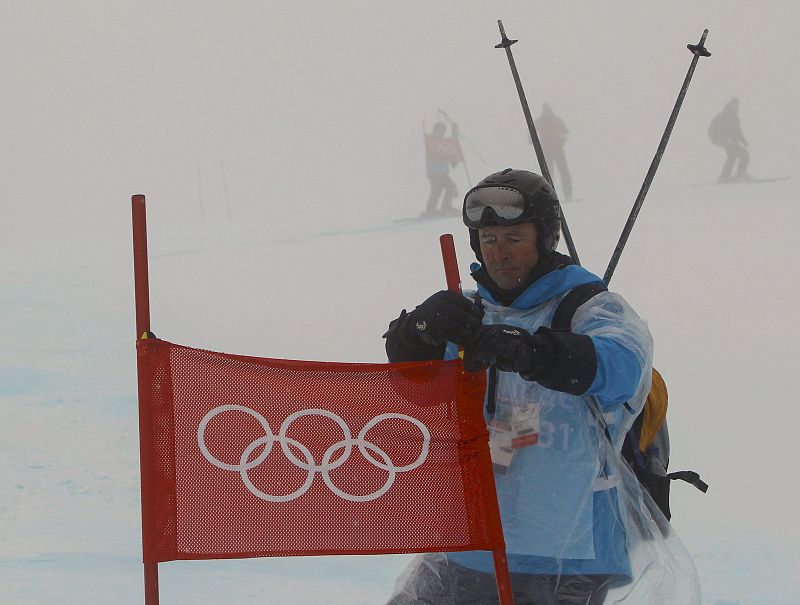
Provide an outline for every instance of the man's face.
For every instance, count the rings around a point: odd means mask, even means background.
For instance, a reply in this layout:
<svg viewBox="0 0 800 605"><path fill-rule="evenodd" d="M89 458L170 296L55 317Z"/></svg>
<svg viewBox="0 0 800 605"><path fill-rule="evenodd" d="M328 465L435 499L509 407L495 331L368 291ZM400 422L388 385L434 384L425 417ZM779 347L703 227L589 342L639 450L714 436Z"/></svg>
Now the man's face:
<svg viewBox="0 0 800 605"><path fill-rule="evenodd" d="M479 229L479 235L480 247L483 260L490 277L501 289L508 290L516 288L526 279L539 260L536 226L530 222L508 226L490 226Z"/></svg>

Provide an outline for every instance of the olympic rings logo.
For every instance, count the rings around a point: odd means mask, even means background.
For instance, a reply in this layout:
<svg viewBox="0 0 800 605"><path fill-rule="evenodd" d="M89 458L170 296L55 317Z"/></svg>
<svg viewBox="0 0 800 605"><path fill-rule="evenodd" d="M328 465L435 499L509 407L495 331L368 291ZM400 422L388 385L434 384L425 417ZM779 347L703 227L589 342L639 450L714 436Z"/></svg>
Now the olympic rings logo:
<svg viewBox="0 0 800 605"><path fill-rule="evenodd" d="M295 412L285 419L277 435L272 430L268 422L262 415L248 407L230 404L218 406L207 413L198 425L196 442L204 457L213 465L221 469L239 473L245 486L255 497L272 502L288 502L305 494L311 486L317 473L321 475L324 482L333 493L345 500L356 502L371 501L384 495L394 484L397 473L411 471L422 465L428 457L430 442L430 432L422 422L413 417L397 413L387 413L376 416L365 425L354 440L348 426L341 417L325 409L308 409ZM210 421L218 415L232 411L240 411L252 416L263 428L265 435L252 441L242 452L238 464L228 464L218 459L209 451L205 441L206 428ZM395 419L406 421L416 426L422 435L422 442L419 455L412 463L397 467L386 452L365 438L368 431L380 423ZM295 491L285 495L266 494L252 483L248 472L265 461L272 451L276 442L280 444L283 453L290 462L308 473L304 483ZM350 494L335 486L328 473L344 464L350 457L355 445L363 457L376 467L387 472L388 476L383 486L371 493L364 495ZM286 435L293 421L306 416L321 416L333 420L340 428L344 438L328 447L323 456L321 463L317 464L310 450L300 442ZM264 450L252 460L248 459L261 446ZM300 452L305 460L299 458L293 453L291 447ZM333 460L335 453L344 450L337 459Z"/></svg>

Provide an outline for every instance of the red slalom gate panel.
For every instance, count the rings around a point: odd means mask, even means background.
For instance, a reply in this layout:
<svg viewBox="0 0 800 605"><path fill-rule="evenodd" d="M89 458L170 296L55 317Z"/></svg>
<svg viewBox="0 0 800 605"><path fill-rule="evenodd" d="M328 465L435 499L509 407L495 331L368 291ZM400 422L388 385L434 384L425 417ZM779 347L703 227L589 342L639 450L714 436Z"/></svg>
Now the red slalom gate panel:
<svg viewBox="0 0 800 605"><path fill-rule="evenodd" d="M254 358L190 348L151 338L137 341L141 403L149 412L148 441L152 447L153 468L148 471L154 557L155 561L300 555L372 554L473 550L504 551L482 405L485 389L483 373L466 374L460 361L425 362L401 364L353 364Z"/></svg>

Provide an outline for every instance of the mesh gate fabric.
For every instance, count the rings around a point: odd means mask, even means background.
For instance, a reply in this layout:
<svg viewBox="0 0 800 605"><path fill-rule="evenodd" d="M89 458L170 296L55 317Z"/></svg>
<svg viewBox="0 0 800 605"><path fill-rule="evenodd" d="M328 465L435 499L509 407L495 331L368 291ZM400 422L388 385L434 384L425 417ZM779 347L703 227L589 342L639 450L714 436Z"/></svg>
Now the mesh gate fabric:
<svg viewBox="0 0 800 605"><path fill-rule="evenodd" d="M466 374L460 361L389 364L355 364L255 358L189 348L157 339L137 341L142 428L152 467L142 471L152 497L147 509L151 512L155 560L199 559L338 554L370 554L503 549L503 544L482 407L485 387L483 373Z"/></svg>

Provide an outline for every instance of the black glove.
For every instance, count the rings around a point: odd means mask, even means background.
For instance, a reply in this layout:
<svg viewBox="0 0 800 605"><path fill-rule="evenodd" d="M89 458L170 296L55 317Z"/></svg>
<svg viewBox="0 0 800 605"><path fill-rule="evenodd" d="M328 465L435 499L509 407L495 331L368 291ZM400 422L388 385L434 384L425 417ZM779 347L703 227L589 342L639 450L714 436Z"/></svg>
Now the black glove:
<svg viewBox="0 0 800 605"><path fill-rule="evenodd" d="M502 324L481 326L465 345L464 356L464 369L473 373L493 364L500 371L519 373L524 379L535 381L550 371L555 362L556 352L546 329L540 328L534 335L524 329Z"/></svg>
<svg viewBox="0 0 800 605"><path fill-rule="evenodd" d="M481 326L483 311L482 307L469 300L459 293L449 290L444 290L434 294L408 314L406 321L406 334L411 335L430 345L439 345L449 342L463 345L477 328Z"/></svg>

